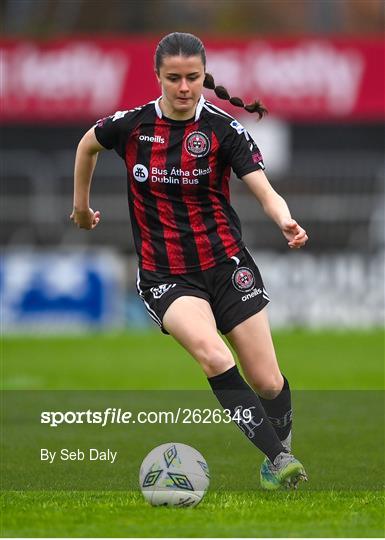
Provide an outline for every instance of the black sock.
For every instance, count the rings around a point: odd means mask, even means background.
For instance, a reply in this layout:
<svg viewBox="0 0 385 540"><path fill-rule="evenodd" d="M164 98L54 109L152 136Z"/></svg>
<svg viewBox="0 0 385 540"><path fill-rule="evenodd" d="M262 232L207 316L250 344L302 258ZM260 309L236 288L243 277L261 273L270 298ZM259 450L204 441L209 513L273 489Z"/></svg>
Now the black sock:
<svg viewBox="0 0 385 540"><path fill-rule="evenodd" d="M230 410L231 414L238 426L250 440L257 447L272 461L284 450L284 448L278 438L276 433L267 416L259 398L241 376L236 365L224 372L224 373L208 378L208 380L215 395L223 407Z"/></svg>
<svg viewBox="0 0 385 540"><path fill-rule="evenodd" d="M260 400L264 408L269 419L281 441L287 438L292 426L292 418L291 395L289 384L286 378L283 375L284 381L284 385L279 395L275 398L271 400L260 397Z"/></svg>

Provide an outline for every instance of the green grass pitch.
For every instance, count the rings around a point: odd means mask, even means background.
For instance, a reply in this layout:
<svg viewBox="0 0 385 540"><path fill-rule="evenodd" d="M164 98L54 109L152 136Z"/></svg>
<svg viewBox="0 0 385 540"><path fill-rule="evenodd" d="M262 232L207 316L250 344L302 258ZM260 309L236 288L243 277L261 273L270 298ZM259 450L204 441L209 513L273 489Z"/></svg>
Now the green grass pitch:
<svg viewBox="0 0 385 540"><path fill-rule="evenodd" d="M355 332L308 332L300 330L274 332L274 339L281 367L298 398L294 447L308 469L310 482L298 491L266 493L260 489L257 474L262 457L234 426L223 426L208 440L204 439L210 431L201 432L203 449L212 473L212 485L202 504L192 509L151 508L138 491L124 490L61 491L57 490L2 491L1 533L3 537L360 537L384 537L383 448L378 442L383 436L383 410L375 411L384 383L384 335L382 330ZM178 389L208 390L207 382L193 359L170 338L154 331L136 334L94 335L83 337L4 338L2 348L2 381L4 390L135 390ZM362 426L364 437L355 437L354 425ZM321 403L325 396L337 396L335 403ZM234 489L221 489L222 479L225 485L232 485ZM230 441L228 445L218 438L218 433ZM343 489L344 475L350 477ZM342 430L342 438L333 438ZM339 441L338 449L333 444L334 439ZM340 405L341 411L333 410ZM154 435L154 446L158 443Z"/></svg>

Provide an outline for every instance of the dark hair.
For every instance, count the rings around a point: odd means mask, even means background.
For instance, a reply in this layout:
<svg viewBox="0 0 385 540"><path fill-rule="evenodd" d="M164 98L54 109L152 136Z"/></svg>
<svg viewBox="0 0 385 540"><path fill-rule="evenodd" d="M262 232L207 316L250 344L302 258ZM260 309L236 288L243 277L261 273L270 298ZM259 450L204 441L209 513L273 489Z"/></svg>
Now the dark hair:
<svg viewBox="0 0 385 540"><path fill-rule="evenodd" d="M269 111L257 100L250 104L245 105L242 99L238 97L231 97L226 89L222 86L216 86L213 76L206 72L206 57L204 45L200 39L192 34L186 33L175 32L165 36L159 43L156 49L155 56L155 69L158 74L164 58L168 56L177 56L181 55L186 57L200 55L205 71L204 87L213 90L220 99L228 100L232 105L243 108L248 112L252 113L256 112L260 118Z"/></svg>

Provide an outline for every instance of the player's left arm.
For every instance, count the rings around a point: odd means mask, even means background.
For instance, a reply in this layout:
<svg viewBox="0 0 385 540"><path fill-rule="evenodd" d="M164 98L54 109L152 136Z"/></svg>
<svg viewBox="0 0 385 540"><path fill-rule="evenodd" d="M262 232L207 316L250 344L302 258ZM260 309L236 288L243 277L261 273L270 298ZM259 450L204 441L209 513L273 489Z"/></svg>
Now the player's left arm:
<svg viewBox="0 0 385 540"><path fill-rule="evenodd" d="M308 239L306 232L291 216L290 211L286 202L283 197L278 194L273 188L262 170L257 170L242 176L242 179L260 203L268 216L277 223L287 241L289 247L298 249L304 246Z"/></svg>

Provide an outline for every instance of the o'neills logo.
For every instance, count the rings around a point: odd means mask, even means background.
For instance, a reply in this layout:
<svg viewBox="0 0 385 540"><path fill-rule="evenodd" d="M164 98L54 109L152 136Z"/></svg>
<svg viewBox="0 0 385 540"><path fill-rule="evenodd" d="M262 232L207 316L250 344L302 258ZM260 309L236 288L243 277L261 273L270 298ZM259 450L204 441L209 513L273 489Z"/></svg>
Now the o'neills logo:
<svg viewBox="0 0 385 540"><path fill-rule="evenodd" d="M195 131L188 136L185 141L185 148L189 154L195 157L203 157L209 153L210 147L210 142L206 134L199 131Z"/></svg>
<svg viewBox="0 0 385 540"><path fill-rule="evenodd" d="M245 292L251 291L255 285L255 281L253 271L246 267L241 267L234 271L232 278L232 282L234 286L238 291Z"/></svg>
<svg viewBox="0 0 385 540"><path fill-rule="evenodd" d="M139 138L140 141L153 142L163 144L165 143L165 139L159 135L155 136L140 135Z"/></svg>

